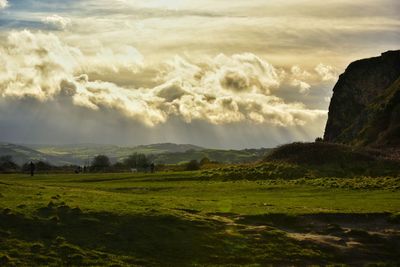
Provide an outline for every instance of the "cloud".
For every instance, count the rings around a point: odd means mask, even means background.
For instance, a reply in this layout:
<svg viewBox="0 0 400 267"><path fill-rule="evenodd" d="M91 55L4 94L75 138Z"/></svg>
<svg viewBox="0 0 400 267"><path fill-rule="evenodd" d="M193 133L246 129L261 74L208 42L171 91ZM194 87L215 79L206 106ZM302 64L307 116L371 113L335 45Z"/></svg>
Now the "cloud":
<svg viewBox="0 0 400 267"><path fill-rule="evenodd" d="M310 92L311 86L311 85L306 82L296 79L294 79L291 83L291 85L295 86L299 88L299 92L302 94L308 94Z"/></svg>
<svg viewBox="0 0 400 267"><path fill-rule="evenodd" d="M167 102L165 104L172 113L179 114L187 123L200 118L214 124L219 124L249 121L256 123L269 123L282 126L293 125L300 125L324 115L325 111L315 110L309 110L303 105L299 103L287 103L282 99L273 95L273 91L278 89L283 79L280 71L267 62L251 53L246 53L229 56L221 54L204 62L196 64L182 58L177 57L169 63L161 80L164 84L156 88L157 95L164 98Z"/></svg>
<svg viewBox="0 0 400 267"><path fill-rule="evenodd" d="M311 85L304 80L308 80L312 78L312 76L308 71L304 70L303 70L297 65L296 65L291 68L291 85L299 88L299 92L302 94L306 94L310 93Z"/></svg>
<svg viewBox="0 0 400 267"><path fill-rule="evenodd" d="M64 30L71 25L72 22L70 18L64 17L54 14L54 15L43 18L42 21L43 23L48 24L54 26L59 29Z"/></svg>
<svg viewBox="0 0 400 267"><path fill-rule="evenodd" d="M23 97L27 96L36 98L44 101L50 99L59 93L61 89L60 85L63 80L68 81L73 80L74 72L80 68L80 60L83 56L79 49L67 46L61 42L59 38L52 34L38 33L34 34L26 30L18 32L11 32L8 36L6 44L0 47L0 93L2 96L19 97Z"/></svg>
<svg viewBox="0 0 400 267"><path fill-rule="evenodd" d="M193 87L198 87L204 90L211 92L218 88L223 91L227 91L232 93L242 93L249 92L269 94L272 89L279 87L281 80L280 71L270 64L253 54L249 53L237 54L230 56L222 54L199 63L199 64L192 63L178 56L173 60L168 62L164 72L164 76L158 79L166 81L173 79L178 79L183 80L188 83Z"/></svg>
<svg viewBox="0 0 400 267"><path fill-rule="evenodd" d="M323 81L336 81L338 78L338 73L336 69L334 67L322 64L322 62L315 67L315 70L320 76Z"/></svg>
<svg viewBox="0 0 400 267"><path fill-rule="evenodd" d="M144 58L142 54L135 48L131 46L121 46L116 50L108 48L102 48L93 56L86 61L87 68L94 72L103 73L112 72L117 73L123 69L128 70L132 72L136 72L143 66L144 62Z"/></svg>
<svg viewBox="0 0 400 267"><path fill-rule="evenodd" d="M68 97L75 105L95 110L115 110L126 116L149 126L153 126L167 122L171 117L177 117L188 123L195 121L204 121L217 125L241 122L264 123L282 126L290 126L303 125L326 115L326 111L309 109L302 103L287 103L272 92L278 90L282 80L281 72L269 63L253 54L247 53L229 56L222 54L196 63L178 56L161 67L157 79L158 86L150 88L123 87L110 82L99 80L90 80L88 73L109 68L115 71L122 69L133 71L140 70L143 59L137 49L126 47L117 51L105 50L93 55L86 55L79 49L64 43L54 34L34 33L25 30L9 34L6 44L0 47L0 95L4 98L33 98L43 101L51 101L58 97Z"/></svg>
<svg viewBox="0 0 400 267"><path fill-rule="evenodd" d="M0 10L7 8L9 4L8 5L8 0L0 0Z"/></svg>

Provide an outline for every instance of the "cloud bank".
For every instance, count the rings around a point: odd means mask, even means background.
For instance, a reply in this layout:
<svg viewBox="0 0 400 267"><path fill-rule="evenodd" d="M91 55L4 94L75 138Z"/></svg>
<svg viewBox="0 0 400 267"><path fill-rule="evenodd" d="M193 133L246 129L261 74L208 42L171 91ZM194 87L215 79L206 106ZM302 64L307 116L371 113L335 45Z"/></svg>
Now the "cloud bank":
<svg viewBox="0 0 400 267"><path fill-rule="evenodd" d="M78 48L64 43L55 34L38 32L35 33L25 30L10 32L6 42L0 48L0 95L4 98L32 98L45 102L60 97L69 98L76 105L94 110L105 109L112 109L126 116L149 126L153 126L167 122L171 117L177 117L188 123L194 121L203 121L217 125L248 121L258 124L265 123L282 126L302 125L327 115L325 110L308 109L304 104L293 102L288 103L274 94L286 80L284 71L277 69L269 63L253 54L246 53L229 56L222 54L197 63L178 56L161 66L156 77L157 85L151 88L120 86L111 82L100 80L91 80L89 74L109 70L116 72L123 71L140 72L143 67L143 57L135 48L126 46L113 50L102 50L94 55L87 55Z"/></svg>
<svg viewBox="0 0 400 267"><path fill-rule="evenodd" d="M55 14L53 15L42 18L42 22L46 24L52 25L59 29L64 30L71 25L72 22L70 18L63 17Z"/></svg>
<svg viewBox="0 0 400 267"><path fill-rule="evenodd" d="M3 9L5 9L8 5L8 0L0 0L0 10Z"/></svg>

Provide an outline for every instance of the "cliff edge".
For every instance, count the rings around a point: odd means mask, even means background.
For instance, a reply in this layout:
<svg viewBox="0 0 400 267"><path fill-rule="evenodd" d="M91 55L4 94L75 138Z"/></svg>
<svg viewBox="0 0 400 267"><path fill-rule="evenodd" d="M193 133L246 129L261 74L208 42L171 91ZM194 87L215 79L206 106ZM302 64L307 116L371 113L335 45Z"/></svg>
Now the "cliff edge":
<svg viewBox="0 0 400 267"><path fill-rule="evenodd" d="M350 64L346 70L340 77L333 90L334 92L330 105L328 119L325 131L324 140L328 142L339 143L360 146L367 146L383 148L400 148L400 50L384 52L381 56L357 61Z"/></svg>

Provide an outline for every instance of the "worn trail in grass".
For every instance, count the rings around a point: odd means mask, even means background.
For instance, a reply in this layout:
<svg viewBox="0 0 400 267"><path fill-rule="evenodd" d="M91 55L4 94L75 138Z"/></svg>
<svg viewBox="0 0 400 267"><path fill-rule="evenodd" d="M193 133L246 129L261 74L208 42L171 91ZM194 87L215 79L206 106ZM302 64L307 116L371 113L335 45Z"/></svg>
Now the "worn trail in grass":
<svg viewBox="0 0 400 267"><path fill-rule="evenodd" d="M155 265L184 266L207 265L275 265L346 263L399 263L397 257L400 246L400 228L397 214L400 210L399 179L395 178L320 179L234 181L210 179L198 172L137 174L40 175L33 177L22 175L0 175L0 264L15 265L103 265L129 266L136 265Z"/></svg>

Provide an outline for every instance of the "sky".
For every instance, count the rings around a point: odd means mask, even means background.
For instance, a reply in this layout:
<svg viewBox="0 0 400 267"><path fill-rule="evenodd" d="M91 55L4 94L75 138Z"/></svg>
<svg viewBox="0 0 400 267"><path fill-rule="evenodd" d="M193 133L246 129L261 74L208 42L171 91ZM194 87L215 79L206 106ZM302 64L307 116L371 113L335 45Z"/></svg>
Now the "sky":
<svg viewBox="0 0 400 267"><path fill-rule="evenodd" d="M0 141L19 143L62 144L87 143L134 145L166 142L187 143L216 148L246 148L269 147L295 141L311 141L323 134L333 87L350 62L358 59L377 56L385 51L399 49L400 39L400 2L396 0L334 0L328 1L306 0L151 0L144 1L127 0L0 0Z"/></svg>

